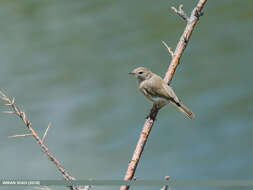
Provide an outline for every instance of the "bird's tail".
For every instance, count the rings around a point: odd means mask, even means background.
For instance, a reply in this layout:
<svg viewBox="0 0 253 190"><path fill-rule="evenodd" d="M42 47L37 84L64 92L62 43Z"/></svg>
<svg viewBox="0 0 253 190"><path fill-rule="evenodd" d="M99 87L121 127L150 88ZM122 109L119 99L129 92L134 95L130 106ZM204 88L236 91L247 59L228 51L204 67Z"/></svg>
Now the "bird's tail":
<svg viewBox="0 0 253 190"><path fill-rule="evenodd" d="M175 106L189 118L192 119L195 117L195 114L188 108L182 103L180 102L170 102Z"/></svg>

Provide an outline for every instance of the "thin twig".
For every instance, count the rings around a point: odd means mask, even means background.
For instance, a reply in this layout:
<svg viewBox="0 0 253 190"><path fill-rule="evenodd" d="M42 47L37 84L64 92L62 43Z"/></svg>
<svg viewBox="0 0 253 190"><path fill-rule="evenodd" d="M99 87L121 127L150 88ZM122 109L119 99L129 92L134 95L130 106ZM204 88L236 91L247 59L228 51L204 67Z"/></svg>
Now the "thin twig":
<svg viewBox="0 0 253 190"><path fill-rule="evenodd" d="M166 83L170 84L173 77L176 69L179 64L180 59L187 45L193 30L197 22L198 22L201 11L207 1L208 0L199 0L198 4L197 5L193 10L191 14L191 15L187 21L187 24L181 37L174 52L173 57L170 63L168 70L165 75L164 80ZM151 109L149 114L146 119L139 137L139 139L136 145L136 147L131 160L128 165L128 167L126 173L124 177L124 180L132 180L139 162L141 156L143 151L149 135L151 131L152 127L154 123L159 110L159 108L154 105L153 105L152 109ZM121 186L120 190L128 190L130 186ZM182 5L181 8L182 10Z"/></svg>
<svg viewBox="0 0 253 190"><path fill-rule="evenodd" d="M42 141L44 144L45 138L48 132L50 127L51 127L51 123L50 122L42 138Z"/></svg>
<svg viewBox="0 0 253 190"><path fill-rule="evenodd" d="M174 52L173 54L172 48L167 45L163 40L162 42L163 44L167 49L172 58L173 58Z"/></svg>
<svg viewBox="0 0 253 190"><path fill-rule="evenodd" d="M33 134L20 134L22 135L18 135L8 136L8 138L12 138L21 137L29 136L33 136Z"/></svg>
<svg viewBox="0 0 253 190"><path fill-rule="evenodd" d="M189 18L188 17L184 11L183 9L183 5L182 4L180 5L179 6L177 10L175 7L171 7L171 8L174 12L180 16L185 20L188 21Z"/></svg>
<svg viewBox="0 0 253 190"><path fill-rule="evenodd" d="M32 124L27 118L25 112L20 111L20 110L15 104L15 99L13 98L12 100L8 97L2 92L0 90L0 99L1 99L7 103L11 108L14 111L10 112L4 112L7 113L13 113L19 116L19 117L24 123L30 132L30 136L33 136L36 141L40 146L44 152L48 157L55 165L61 173L65 179L66 180L75 180L75 178L69 174L66 170L60 163L53 155L49 150L47 146L45 145L43 141L39 136L35 130L33 129ZM84 187L79 187L67 186L72 190L80 190ZM46 131L44 135L45 137L46 135ZM17 134L16 136L18 136Z"/></svg>

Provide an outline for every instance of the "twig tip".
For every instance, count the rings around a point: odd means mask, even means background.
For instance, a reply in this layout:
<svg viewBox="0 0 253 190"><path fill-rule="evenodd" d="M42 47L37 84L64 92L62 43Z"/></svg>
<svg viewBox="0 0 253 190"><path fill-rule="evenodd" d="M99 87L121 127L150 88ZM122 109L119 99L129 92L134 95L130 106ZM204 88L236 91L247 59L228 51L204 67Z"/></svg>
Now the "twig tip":
<svg viewBox="0 0 253 190"><path fill-rule="evenodd" d="M42 142L44 143L46 136L51 126L51 121L48 125L48 126L42 138Z"/></svg>
<svg viewBox="0 0 253 190"><path fill-rule="evenodd" d="M13 111L2 111L2 113L9 114L15 114L15 112Z"/></svg>
<svg viewBox="0 0 253 190"><path fill-rule="evenodd" d="M33 134L22 134L20 135L16 135L8 136L8 138L12 138L21 137L29 136L33 136Z"/></svg>
<svg viewBox="0 0 253 190"><path fill-rule="evenodd" d="M172 10L181 17L185 20L188 21L189 18L188 17L184 11L183 8L183 4L180 4L178 7L178 9L174 7L171 7Z"/></svg>
<svg viewBox="0 0 253 190"><path fill-rule="evenodd" d="M174 55L174 53L171 47L170 47L162 40L163 45L167 48L168 51L172 58Z"/></svg>

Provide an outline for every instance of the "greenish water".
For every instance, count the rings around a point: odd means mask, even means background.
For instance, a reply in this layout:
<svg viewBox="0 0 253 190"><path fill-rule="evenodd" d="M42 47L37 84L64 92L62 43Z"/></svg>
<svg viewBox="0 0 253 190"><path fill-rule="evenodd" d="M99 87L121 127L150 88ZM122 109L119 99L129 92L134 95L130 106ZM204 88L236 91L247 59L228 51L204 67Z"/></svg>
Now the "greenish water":
<svg viewBox="0 0 253 190"><path fill-rule="evenodd" d="M141 129L151 105L137 90L136 81L126 73L139 66L144 66L163 76L171 59L161 43L162 39L174 48L186 24L168 8L183 3L187 14L198 1L166 0L157 1L147 0L132 1L96 0L77 1L56 0L52 1L18 0L2 0L0 4L0 88L11 96L15 96L17 104L26 112L34 127L42 136L49 122L53 123L46 140L47 144L56 157L71 174L79 179L122 179L136 144ZM162 109L153 128L136 173L136 177L142 179L162 179L168 175L175 179L193 180L222 179L252 179L253 114L252 59L253 1L220 0L206 2L205 13L198 24L172 81L172 86L182 101L196 113L196 119L190 121L171 106ZM0 178L49 179L63 179L60 174L39 148L32 138L23 138L7 139L11 135L28 133L21 121L10 115L0 114ZM190 189L179 187L175 189ZM0 110L6 109L1 105Z"/></svg>

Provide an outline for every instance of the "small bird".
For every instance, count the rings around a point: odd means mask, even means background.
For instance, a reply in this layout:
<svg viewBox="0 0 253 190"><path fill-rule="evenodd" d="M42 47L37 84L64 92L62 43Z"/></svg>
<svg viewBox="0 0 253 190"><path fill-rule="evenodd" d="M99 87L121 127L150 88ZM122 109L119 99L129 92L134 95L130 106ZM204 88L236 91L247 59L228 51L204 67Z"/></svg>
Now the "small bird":
<svg viewBox="0 0 253 190"><path fill-rule="evenodd" d="M172 88L159 76L153 73L148 69L144 67L138 67L128 74L130 74L134 76L138 79L139 90L143 93L146 98L153 102L156 106L161 107L169 103L175 106L187 116L192 120L195 116L179 99L176 95Z"/></svg>

